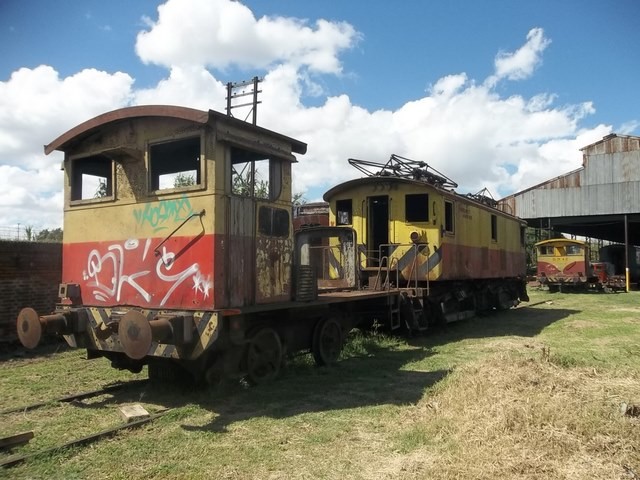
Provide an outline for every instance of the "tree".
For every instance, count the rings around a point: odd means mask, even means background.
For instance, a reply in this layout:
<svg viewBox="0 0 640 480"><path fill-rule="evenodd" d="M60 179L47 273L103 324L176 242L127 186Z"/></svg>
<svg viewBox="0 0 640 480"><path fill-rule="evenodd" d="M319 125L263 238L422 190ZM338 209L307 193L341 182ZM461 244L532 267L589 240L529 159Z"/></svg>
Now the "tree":
<svg viewBox="0 0 640 480"><path fill-rule="evenodd" d="M269 198L269 181L260 179L257 171L255 174L255 186L252 181L252 172L251 168L243 168L239 173L234 166L232 184L232 192L237 195L249 197L253 197L265 199Z"/></svg>
<svg viewBox="0 0 640 480"><path fill-rule="evenodd" d="M102 198L108 196L107 180L102 178L101 178L97 181L99 182L98 186L94 195L94 198Z"/></svg>
<svg viewBox="0 0 640 480"><path fill-rule="evenodd" d="M192 174L188 174L184 172L179 172L174 180L174 187L177 188L191 186L196 184L195 178Z"/></svg>
<svg viewBox="0 0 640 480"><path fill-rule="evenodd" d="M36 235L35 240L41 242L54 242L61 243L63 238L63 232L61 228L57 228L52 230L44 229L42 230Z"/></svg>
<svg viewBox="0 0 640 480"><path fill-rule="evenodd" d="M305 193L307 192L297 192L299 193L294 193L292 196L292 202L294 206L299 206L304 205L307 203L307 199L305 197Z"/></svg>
<svg viewBox="0 0 640 480"><path fill-rule="evenodd" d="M24 230L25 230L26 237L27 241L32 241L34 236L34 231L32 226L25 226Z"/></svg>

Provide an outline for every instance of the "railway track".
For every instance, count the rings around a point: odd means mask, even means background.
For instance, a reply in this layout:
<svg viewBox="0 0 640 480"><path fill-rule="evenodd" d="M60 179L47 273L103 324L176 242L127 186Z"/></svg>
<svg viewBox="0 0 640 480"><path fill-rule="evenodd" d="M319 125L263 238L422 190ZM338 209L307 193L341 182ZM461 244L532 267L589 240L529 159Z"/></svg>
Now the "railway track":
<svg viewBox="0 0 640 480"><path fill-rule="evenodd" d="M45 449L29 453L10 456L0 460L0 467L9 468L39 456L56 452L76 446L83 446L115 435L122 430L133 429L150 422L164 415L172 409L167 408L140 419L120 424L110 428ZM0 411L0 415L5 415L13 413L30 411L56 403L69 403L86 399L147 384L149 380L137 380L129 382L109 385L100 389L83 392L49 400L7 409ZM34 436L33 432L27 432L0 439L0 448L11 448L25 444Z"/></svg>
<svg viewBox="0 0 640 480"><path fill-rule="evenodd" d="M172 409L166 409L158 412L145 418L128 423L124 423L114 427L83 437L49 448L22 455L15 455L0 461L0 467L9 468L29 460L38 456L50 454L72 447L86 445L104 438L110 437L123 430L136 428L152 421L162 416Z"/></svg>
<svg viewBox="0 0 640 480"><path fill-rule="evenodd" d="M24 412L40 408L53 403L68 403L98 396L120 390L137 387L148 383L147 379L142 380L137 380L109 385L97 390L88 391L70 395L47 401L43 401L18 407L14 407L0 411L0 415L9 414L19 412Z"/></svg>

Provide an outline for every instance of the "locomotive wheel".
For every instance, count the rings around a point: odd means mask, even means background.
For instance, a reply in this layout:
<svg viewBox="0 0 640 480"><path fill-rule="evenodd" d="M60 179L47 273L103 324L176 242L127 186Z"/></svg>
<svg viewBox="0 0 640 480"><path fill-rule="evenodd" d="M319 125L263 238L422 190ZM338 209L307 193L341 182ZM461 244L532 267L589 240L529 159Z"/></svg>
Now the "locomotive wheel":
<svg viewBox="0 0 640 480"><path fill-rule="evenodd" d="M247 379L251 384L256 385L267 383L277 377L281 367L283 350L281 341L277 332L271 328L263 328L258 330L251 336L245 352L245 363L247 374Z"/></svg>
<svg viewBox="0 0 640 480"><path fill-rule="evenodd" d="M331 365L337 362L341 352L343 344L343 335L341 326L335 318L326 318L319 321L315 327L312 342L312 352L316 365L321 366Z"/></svg>
<svg viewBox="0 0 640 480"><path fill-rule="evenodd" d="M513 301L510 296L508 291L502 289L498 292L497 299L497 310L506 310L510 309L513 305Z"/></svg>

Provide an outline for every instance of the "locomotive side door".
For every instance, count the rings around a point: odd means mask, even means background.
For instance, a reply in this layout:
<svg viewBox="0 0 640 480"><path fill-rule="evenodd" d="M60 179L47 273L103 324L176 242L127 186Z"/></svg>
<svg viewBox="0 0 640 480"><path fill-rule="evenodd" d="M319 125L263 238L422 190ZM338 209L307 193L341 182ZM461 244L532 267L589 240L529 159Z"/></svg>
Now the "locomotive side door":
<svg viewBox="0 0 640 480"><path fill-rule="evenodd" d="M291 300L291 269L293 245L290 211L279 205L263 202L257 202L257 217L255 251L255 299L257 304L263 304Z"/></svg>
<svg viewBox="0 0 640 480"><path fill-rule="evenodd" d="M229 202L228 222L226 226L227 234L227 239L224 280L228 306L239 307L253 304L254 299L255 255L255 201L251 198L242 196L230 195Z"/></svg>
<svg viewBox="0 0 640 480"><path fill-rule="evenodd" d="M377 267L382 257L388 255L389 246L383 246L389 244L389 195L383 195L381 196L375 196L367 197L368 213L367 245L368 257L368 267Z"/></svg>

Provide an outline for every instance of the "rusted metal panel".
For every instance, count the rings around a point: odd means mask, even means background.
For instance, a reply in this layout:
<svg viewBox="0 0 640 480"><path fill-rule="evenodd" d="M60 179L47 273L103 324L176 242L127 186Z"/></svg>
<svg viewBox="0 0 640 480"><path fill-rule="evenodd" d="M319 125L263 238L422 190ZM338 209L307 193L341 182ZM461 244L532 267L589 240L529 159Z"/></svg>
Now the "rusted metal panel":
<svg viewBox="0 0 640 480"><path fill-rule="evenodd" d="M541 189L558 189L575 187L579 187L582 183L582 174L583 170L582 169L574 171L562 176L558 177L537 186Z"/></svg>
<svg viewBox="0 0 640 480"><path fill-rule="evenodd" d="M575 188L571 188L560 190L539 190L526 192L513 198L515 205L515 214L522 218L553 218L569 216L604 215L615 213L632 213L637 212L640 201L640 182L625 182L623 183L592 185Z"/></svg>
<svg viewBox="0 0 640 480"><path fill-rule="evenodd" d="M256 303L271 303L291 300L291 272L293 244L291 237L281 238L273 236L258 235L256 239L256 273L255 277L256 287Z"/></svg>
<svg viewBox="0 0 640 480"><path fill-rule="evenodd" d="M638 150L640 150L640 137L614 134L611 134L604 137L599 141L584 147L581 150L587 155L608 154L620 152L628 152Z"/></svg>

